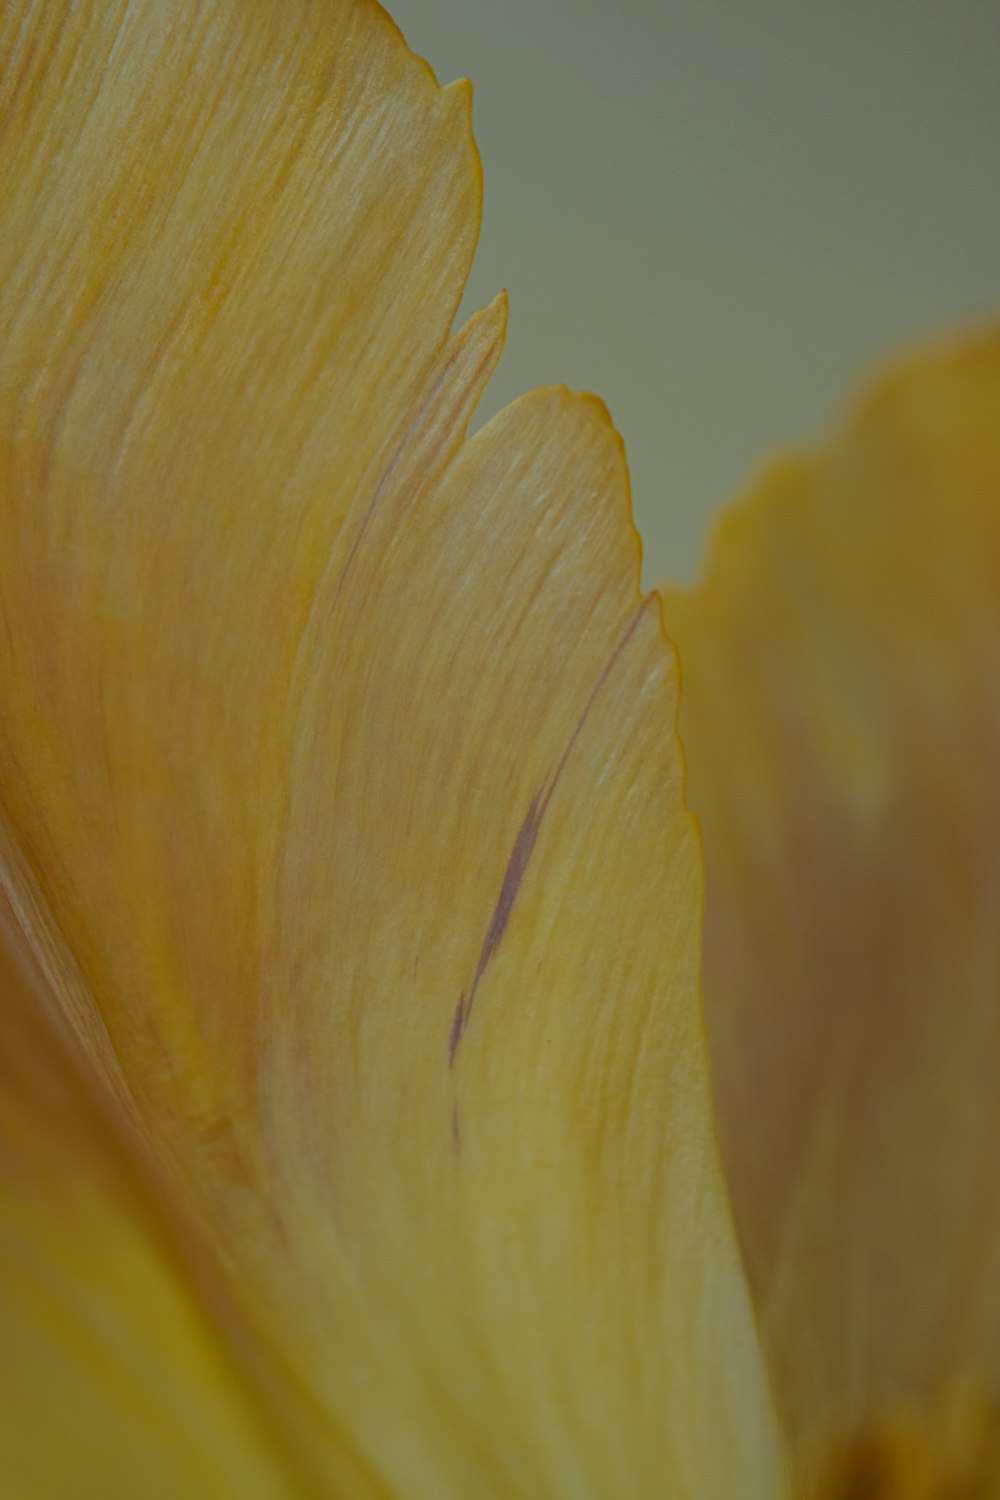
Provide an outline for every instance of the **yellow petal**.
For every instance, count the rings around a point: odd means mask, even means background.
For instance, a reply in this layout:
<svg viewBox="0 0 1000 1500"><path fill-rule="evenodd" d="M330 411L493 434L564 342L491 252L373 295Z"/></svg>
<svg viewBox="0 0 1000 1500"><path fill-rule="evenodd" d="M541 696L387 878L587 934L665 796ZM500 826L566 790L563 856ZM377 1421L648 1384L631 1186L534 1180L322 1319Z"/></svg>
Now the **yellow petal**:
<svg viewBox="0 0 1000 1500"><path fill-rule="evenodd" d="M1000 658L1000 336L917 357L884 380L824 451L777 467L722 527L702 586L667 600L667 621L685 664L681 729L689 761L691 803L703 822L707 866L706 1007L723 1146L740 1230L786 1412L802 1441L878 1426L882 1414L947 1404L956 1382L977 1384L988 1400L1000 1397L1000 1203L994 1154L1000 1121L1000 849L998 665Z"/></svg>
<svg viewBox="0 0 1000 1500"><path fill-rule="evenodd" d="M179 1495L272 1497L288 1493L267 1447L265 1414L253 1407L219 1336L199 1308L138 1178L41 1011L42 987L16 956L5 932L0 938L0 1345L3 1351L0 1463L3 1493L19 1497L138 1496L174 1500Z"/></svg>
<svg viewBox="0 0 1000 1500"><path fill-rule="evenodd" d="M701 868L673 734L675 671L653 601L641 601L621 447L599 403L555 390L526 397L470 440L464 430L503 340L502 302L450 334L477 232L480 188L465 86L440 90L374 3L131 0L128 4L8 6L1 78L8 139L0 195L0 627L0 837L9 897L72 1034L157 1188L199 1292L320 1494L769 1496L779 1487L770 1409L712 1137L697 987Z"/></svg>

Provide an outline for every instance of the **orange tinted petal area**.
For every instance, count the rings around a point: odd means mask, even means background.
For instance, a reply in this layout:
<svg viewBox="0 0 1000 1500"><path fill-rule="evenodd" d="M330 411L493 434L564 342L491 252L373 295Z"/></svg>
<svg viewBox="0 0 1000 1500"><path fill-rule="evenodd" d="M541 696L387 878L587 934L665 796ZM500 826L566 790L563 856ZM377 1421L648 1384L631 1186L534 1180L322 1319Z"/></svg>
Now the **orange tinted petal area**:
<svg viewBox="0 0 1000 1500"><path fill-rule="evenodd" d="M697 979L701 870L673 732L677 677L653 600L642 601L621 446L600 403L556 390L528 395L470 439L465 429L504 337L503 300L451 333L478 229L480 185L465 86L441 90L378 8L364 0L132 2L7 8L0 26L5 141L0 188L0 629L0 850L10 902L70 1037L171 1228L179 1260L253 1397L271 1414L300 1490L348 1496L770 1494L781 1488L768 1399L712 1135Z"/></svg>
<svg viewBox="0 0 1000 1500"><path fill-rule="evenodd" d="M1000 1423L996 1406L982 1400L981 1395L958 1385L947 1391L934 1409L914 1407L886 1414L875 1427L837 1454L815 1491L820 1500L994 1500L1000 1492Z"/></svg>
<svg viewBox="0 0 1000 1500"><path fill-rule="evenodd" d="M722 525L703 584L667 600L667 619L685 667L681 728L689 757L691 803L702 819L707 862L706 1001L722 1141L738 1222L786 1417L803 1452L831 1440L855 1444L897 1409L935 1412L954 1381L970 1381L989 1407L1000 1382L1000 1206L995 1151L1000 1132L1000 794L1000 336L989 335L912 359L883 381L823 452L779 466Z"/></svg>

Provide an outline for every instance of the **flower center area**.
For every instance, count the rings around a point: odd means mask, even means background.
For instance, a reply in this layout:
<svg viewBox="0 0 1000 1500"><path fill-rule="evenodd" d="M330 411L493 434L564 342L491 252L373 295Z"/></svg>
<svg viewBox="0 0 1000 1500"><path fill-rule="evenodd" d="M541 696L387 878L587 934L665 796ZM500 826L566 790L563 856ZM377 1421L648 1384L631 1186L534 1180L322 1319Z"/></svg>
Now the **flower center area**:
<svg viewBox="0 0 1000 1500"><path fill-rule="evenodd" d="M827 1470L829 1480L819 1488L819 1500L1000 1500L1000 1406L964 1394L947 1398L937 1411L901 1415L886 1420L849 1446Z"/></svg>

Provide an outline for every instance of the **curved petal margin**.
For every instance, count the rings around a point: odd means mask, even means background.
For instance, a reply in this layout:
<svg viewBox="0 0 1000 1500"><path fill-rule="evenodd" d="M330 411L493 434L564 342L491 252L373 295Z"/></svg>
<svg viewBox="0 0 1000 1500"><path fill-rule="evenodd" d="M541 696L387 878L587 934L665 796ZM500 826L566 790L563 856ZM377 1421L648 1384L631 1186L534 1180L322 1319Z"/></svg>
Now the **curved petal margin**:
<svg viewBox="0 0 1000 1500"><path fill-rule="evenodd" d="M959 1389L976 1391L987 1412L1000 1399L1000 1195L995 1163L1000 1130L1000 511L1000 334L991 334L911 359L883 381L824 452L779 466L721 528L703 584L666 600L666 617L685 666L681 728L689 759L691 801L703 824L707 864L706 1003L722 1141L738 1222L786 1415L803 1451L856 1441L899 1415L933 1429Z"/></svg>
<svg viewBox="0 0 1000 1500"><path fill-rule="evenodd" d="M696 979L702 877L673 734L675 670L653 603L640 601L621 447L600 404L556 390L526 397L470 440L465 429L504 336L502 301L451 334L476 236L481 188L464 85L442 90L368 0L136 0L100 5L9 4L0 23L0 527L0 839L7 893L73 1042L171 1223L189 1278L248 1382L281 1425L307 1491L348 1496L770 1494L779 1486L769 1405L712 1136Z"/></svg>

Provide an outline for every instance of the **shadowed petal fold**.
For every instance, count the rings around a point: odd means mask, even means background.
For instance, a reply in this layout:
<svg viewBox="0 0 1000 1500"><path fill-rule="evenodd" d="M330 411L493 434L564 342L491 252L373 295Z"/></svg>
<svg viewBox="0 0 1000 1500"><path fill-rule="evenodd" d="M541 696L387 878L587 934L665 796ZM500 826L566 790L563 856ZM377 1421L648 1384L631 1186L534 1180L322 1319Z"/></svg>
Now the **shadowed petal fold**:
<svg viewBox="0 0 1000 1500"><path fill-rule="evenodd" d="M770 1411L712 1135L697 989L701 872L673 731L676 680L654 600L641 601L621 446L599 402L554 390L526 396L470 439L465 429L503 341L503 300L451 333L478 231L480 184L465 85L441 90L376 5L359 0L132 2L8 6L0 23L0 525L0 849L9 899L73 1043L169 1220L189 1276L253 1390L281 1424L300 1487L347 1495L769 1495L779 1489Z"/></svg>

